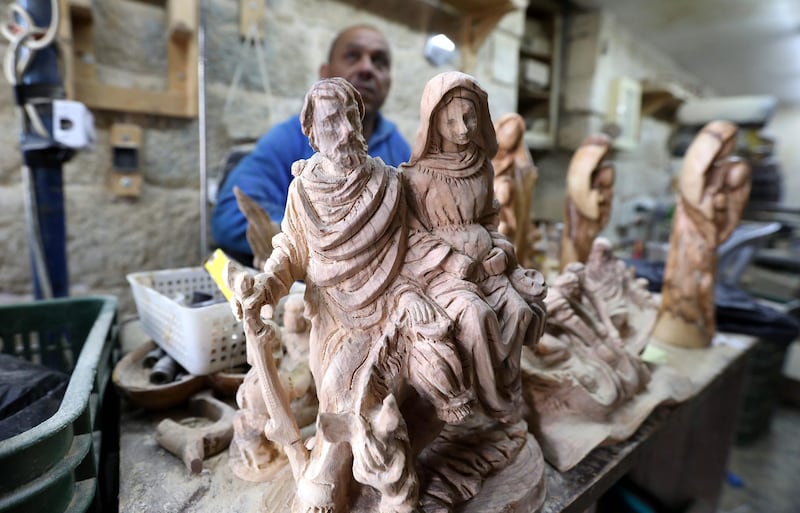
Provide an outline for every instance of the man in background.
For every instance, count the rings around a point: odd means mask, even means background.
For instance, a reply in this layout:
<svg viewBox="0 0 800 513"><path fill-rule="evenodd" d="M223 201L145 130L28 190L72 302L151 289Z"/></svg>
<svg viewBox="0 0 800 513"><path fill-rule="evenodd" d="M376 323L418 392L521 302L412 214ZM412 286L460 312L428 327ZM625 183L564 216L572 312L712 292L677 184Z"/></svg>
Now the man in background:
<svg viewBox="0 0 800 513"><path fill-rule="evenodd" d="M253 252L246 239L247 220L239 210L233 190L234 185L264 208L274 222L279 223L283 218L289 184L292 179L291 164L297 160L310 158L314 152L302 130L299 118L295 116L275 126L259 139L253 151L239 162L222 184L211 220L213 237L218 246L231 255L244 262L251 262ZM319 78L342 77L349 81L361 94L364 104L363 134L368 144L368 154L373 157L380 157L386 164L397 166L410 158L410 148L394 124L383 117L379 111L387 96L391 83L391 52L387 41L383 34L372 26L355 25L340 32L331 44L327 62L320 65Z"/></svg>

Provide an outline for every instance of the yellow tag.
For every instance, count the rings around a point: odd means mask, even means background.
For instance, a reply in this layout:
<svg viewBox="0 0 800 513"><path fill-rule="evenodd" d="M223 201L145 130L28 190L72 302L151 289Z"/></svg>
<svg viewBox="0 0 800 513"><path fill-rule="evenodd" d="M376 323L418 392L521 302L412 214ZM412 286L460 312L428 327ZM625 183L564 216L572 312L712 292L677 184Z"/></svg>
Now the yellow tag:
<svg viewBox="0 0 800 513"><path fill-rule="evenodd" d="M233 292L228 286L226 273L227 264L232 260L220 249L216 249L212 255L204 262L204 267L216 284L226 299L226 300L230 302L233 296Z"/></svg>

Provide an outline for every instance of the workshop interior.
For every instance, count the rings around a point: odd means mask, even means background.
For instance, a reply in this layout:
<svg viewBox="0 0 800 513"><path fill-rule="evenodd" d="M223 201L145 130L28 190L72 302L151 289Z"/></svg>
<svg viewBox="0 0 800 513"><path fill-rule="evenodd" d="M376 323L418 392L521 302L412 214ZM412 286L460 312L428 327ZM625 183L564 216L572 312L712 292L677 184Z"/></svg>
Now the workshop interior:
<svg viewBox="0 0 800 513"><path fill-rule="evenodd" d="M800 191L800 2L790 0L0 0L0 470L0 513L68 512L121 513L236 512L291 513L800 513Z"/></svg>

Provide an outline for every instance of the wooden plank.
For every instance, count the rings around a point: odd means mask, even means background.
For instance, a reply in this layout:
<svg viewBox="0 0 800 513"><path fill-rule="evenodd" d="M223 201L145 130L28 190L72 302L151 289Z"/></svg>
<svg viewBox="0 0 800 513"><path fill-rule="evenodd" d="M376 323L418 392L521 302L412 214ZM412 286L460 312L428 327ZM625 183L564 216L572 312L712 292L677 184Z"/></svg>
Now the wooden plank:
<svg viewBox="0 0 800 513"><path fill-rule="evenodd" d="M67 1L69 9L62 9L61 13L69 12L71 17L88 18L92 18L92 4L91 0L69 0ZM63 5L63 1L60 3Z"/></svg>
<svg viewBox="0 0 800 513"><path fill-rule="evenodd" d="M96 74L94 63L95 59L94 44L94 25L90 5L88 12L75 0L69 0L70 6L68 19L69 18L71 24L74 80L90 80L95 78Z"/></svg>
<svg viewBox="0 0 800 513"><path fill-rule="evenodd" d="M167 4L167 30L171 40L185 42L195 37L198 26L198 7L197 0L169 0Z"/></svg>
<svg viewBox="0 0 800 513"><path fill-rule="evenodd" d="M264 29L266 14L266 9L265 0L240 0L239 5L240 18L239 29L241 38L248 38L253 30L257 40L263 40L265 36Z"/></svg>
<svg viewBox="0 0 800 513"><path fill-rule="evenodd" d="M59 0L63 12L68 14L62 17L58 35L65 50L65 87L68 97L81 101L89 107L97 109L191 118L197 116L197 57L198 0L139 0L150 4L166 6L167 14L168 45L167 49L168 71L166 91L153 91L119 87L98 83L94 63L94 27L90 0Z"/></svg>
<svg viewBox="0 0 800 513"><path fill-rule="evenodd" d="M57 38L58 44L61 46L64 72L63 81L66 98L71 100L75 100L74 81L74 48L71 19L69 15L62 15L59 20L59 24ZM69 5L68 0L59 0L59 13L69 13Z"/></svg>
<svg viewBox="0 0 800 513"><path fill-rule="evenodd" d="M77 99L85 104L90 108L96 109L171 116L186 118L194 117L196 109L192 110L187 107L189 103L185 93L173 91L152 91L118 87L85 80L76 80L75 87Z"/></svg>

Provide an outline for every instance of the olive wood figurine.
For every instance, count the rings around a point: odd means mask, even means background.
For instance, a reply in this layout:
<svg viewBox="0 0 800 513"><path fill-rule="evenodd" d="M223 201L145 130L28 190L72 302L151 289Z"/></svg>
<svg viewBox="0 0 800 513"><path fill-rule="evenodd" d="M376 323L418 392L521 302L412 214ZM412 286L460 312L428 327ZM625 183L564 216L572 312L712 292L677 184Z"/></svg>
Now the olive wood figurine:
<svg viewBox="0 0 800 513"><path fill-rule="evenodd" d="M525 436L525 424L521 420L520 360L522 347L535 345L544 329L546 288L541 273L518 266L513 244L499 231L493 191L494 174L491 161L497 150L497 137L490 119L486 93L471 76L457 72L445 72L431 79L425 86L420 107L420 123L409 163L400 166L411 210L408 267L424 284L426 293L455 323L454 335L459 352L468 370L465 377L476 397L478 410L465 426L447 426L440 437L418 458L428 477L427 489L430 495L454 504L470 499L487 476L510 465L525 445L536 443ZM432 236L454 252L446 260L466 261L466 266L445 265L445 273L431 267L441 260L441 249L425 240ZM541 462L526 486L535 494L544 488L536 476L541 476ZM429 505L423 498L424 510L439 511L442 506Z"/></svg>
<svg viewBox="0 0 800 513"><path fill-rule="evenodd" d="M615 175L613 164L607 160L611 149L611 140L607 135L597 134L586 138L571 159L567 172L566 207L561 243L559 268L562 272L567 264L573 262L586 263L594 239L607 224L610 216Z"/></svg>
<svg viewBox="0 0 800 513"><path fill-rule="evenodd" d="M264 425L270 420L267 406L261 394L261 385L256 367L252 367L246 375L236 394L236 401L239 408L234 417L233 425L234 431L229 451L229 465L236 476L247 481L262 482L269 480L287 461L281 447L267 439L264 432ZM280 328L274 328L277 335L269 348L276 366L280 382L290 404L290 408L300 427L314 423L317 412L316 396L308 364L308 347L309 327L303 313L303 295L293 293L287 297L283 319L284 325Z"/></svg>
<svg viewBox="0 0 800 513"><path fill-rule="evenodd" d="M532 203L535 187L538 177L538 170L524 141L525 125L524 119L518 113L509 113L498 119L495 124L498 146L497 153L492 160L495 175L494 182L494 192L499 205L499 220L498 231L514 242L517 260L522 263L527 262L531 250L536 241L535 231L532 221Z"/></svg>
<svg viewBox="0 0 800 513"><path fill-rule="evenodd" d="M545 285L540 275L517 268L511 243L496 232L491 186L493 174L489 160L496 144L484 93L468 75L436 76L427 86L422 102L424 115L412 163L432 173L430 213L464 203L472 206L456 229L431 229L415 217L415 182L368 155L360 126L364 108L358 93L345 79L320 80L307 94L301 114L302 127L317 154L294 165L282 231L273 240L274 248L260 275L232 275L236 314L243 318L249 353L253 357L268 418L264 430L268 438L282 445L289 458L296 487L291 511L309 513L448 511L477 494L484 479L506 467L514 467L514 477L526 477L510 489L514 497L497 506L536 510L543 499L543 465L540 451L520 419L519 351L523 342L534 344L543 330ZM310 320L309 359L319 401L316 435L305 442L292 415L268 347L275 330L262 322L296 279L306 281L305 308ZM465 183L461 190L436 189L442 183ZM467 168L457 169L467 156ZM449 115L462 123L449 123ZM428 141L436 141L434 154Z"/></svg>
<svg viewBox="0 0 800 513"><path fill-rule="evenodd" d="M546 301L548 315L544 337L534 348L525 350L522 358L524 394L530 410L528 418L530 428L541 444L546 458L561 471L567 470L576 464L591 450L605 441L618 441L630 435L659 403L677 397L670 381L661 379L656 387L651 386L651 369L640 357L654 323L658 306L646 288L646 282L634 278L633 271L613 255L611 243L599 237L594 243L586 265L576 262L568 264L564 272L552 281Z"/></svg>
<svg viewBox="0 0 800 513"><path fill-rule="evenodd" d="M751 188L751 172L747 163L732 155L736 144L736 125L723 121L714 121L707 124L694 139L686 152L678 182L678 193L669 250L665 270L661 304L653 337L666 343L682 347L701 348L709 346L716 329L714 310L714 286L717 263L717 249L730 235L738 224Z"/></svg>

